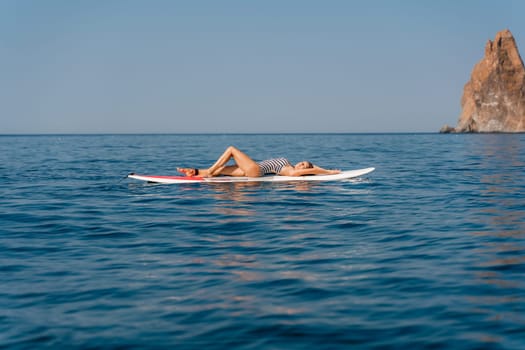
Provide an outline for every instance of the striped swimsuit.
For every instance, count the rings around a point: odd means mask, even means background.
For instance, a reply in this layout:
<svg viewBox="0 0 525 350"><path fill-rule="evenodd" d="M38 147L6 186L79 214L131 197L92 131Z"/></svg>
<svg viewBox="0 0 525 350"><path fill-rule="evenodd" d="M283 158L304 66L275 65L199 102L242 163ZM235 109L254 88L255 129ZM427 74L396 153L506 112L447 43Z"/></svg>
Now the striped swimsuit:
<svg viewBox="0 0 525 350"><path fill-rule="evenodd" d="M273 159L266 160L256 163L258 164L260 168L260 172L261 176L263 176L267 174L279 174L282 169L286 166L292 166L286 158L275 158Z"/></svg>

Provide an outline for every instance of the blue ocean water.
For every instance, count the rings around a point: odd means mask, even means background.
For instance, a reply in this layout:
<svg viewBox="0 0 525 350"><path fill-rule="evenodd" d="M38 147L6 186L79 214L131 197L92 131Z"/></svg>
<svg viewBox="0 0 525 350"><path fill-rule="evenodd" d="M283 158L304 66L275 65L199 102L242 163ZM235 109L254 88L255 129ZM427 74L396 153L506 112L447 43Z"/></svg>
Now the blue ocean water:
<svg viewBox="0 0 525 350"><path fill-rule="evenodd" d="M18 349L59 348L284 349L392 349L407 348L466 349L524 349L525 341L525 135L354 134L285 135L94 135L0 136L0 348ZM232 143L257 159L284 156L295 162L307 159L324 167L346 169L376 166L376 171L359 180L325 183L283 183L154 185L122 178L128 173L172 174L177 166L208 166Z"/></svg>

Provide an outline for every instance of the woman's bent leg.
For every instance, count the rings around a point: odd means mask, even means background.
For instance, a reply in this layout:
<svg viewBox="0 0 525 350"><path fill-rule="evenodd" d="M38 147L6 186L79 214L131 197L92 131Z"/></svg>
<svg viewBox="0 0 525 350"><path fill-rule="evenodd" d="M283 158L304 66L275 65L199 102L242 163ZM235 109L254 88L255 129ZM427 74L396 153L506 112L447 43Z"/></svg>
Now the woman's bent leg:
<svg viewBox="0 0 525 350"><path fill-rule="evenodd" d="M259 176L259 168L258 164L254 161L247 155L233 146L229 146L226 150L218 159L208 170L208 176L214 176L219 175L226 165L232 157L235 161L237 166L242 172L238 171L232 172L232 176L246 176L255 177Z"/></svg>
<svg viewBox="0 0 525 350"><path fill-rule="evenodd" d="M220 168L215 171L216 176L220 175L225 176L239 177L246 176L244 171L236 165L232 165L230 166L224 166Z"/></svg>

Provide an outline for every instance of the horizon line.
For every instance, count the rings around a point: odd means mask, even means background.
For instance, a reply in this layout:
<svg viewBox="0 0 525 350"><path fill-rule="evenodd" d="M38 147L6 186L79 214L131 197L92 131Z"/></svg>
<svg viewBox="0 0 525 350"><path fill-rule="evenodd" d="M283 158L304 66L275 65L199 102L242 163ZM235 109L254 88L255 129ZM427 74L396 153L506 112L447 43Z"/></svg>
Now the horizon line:
<svg viewBox="0 0 525 350"><path fill-rule="evenodd" d="M400 134L440 134L439 130L435 132L421 131L402 131L400 132L157 132L147 132L143 133L135 132L120 132L80 133L0 133L0 137L19 136L112 136L110 135L119 136L132 136L149 135L153 136L182 135L192 136L205 135L378 135L385 134L383 135L393 134L391 135Z"/></svg>

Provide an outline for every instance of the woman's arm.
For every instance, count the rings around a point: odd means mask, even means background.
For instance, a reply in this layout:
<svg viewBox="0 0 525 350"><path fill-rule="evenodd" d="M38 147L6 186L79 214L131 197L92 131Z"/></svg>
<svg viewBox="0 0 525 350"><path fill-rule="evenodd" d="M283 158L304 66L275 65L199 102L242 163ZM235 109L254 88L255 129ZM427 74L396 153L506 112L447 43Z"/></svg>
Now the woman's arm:
<svg viewBox="0 0 525 350"><path fill-rule="evenodd" d="M293 176L316 175L324 175L337 174L341 172L340 170L336 170L324 169L315 165L313 168L300 169L296 169L290 166L286 166L288 167L283 168L279 175L288 176Z"/></svg>

